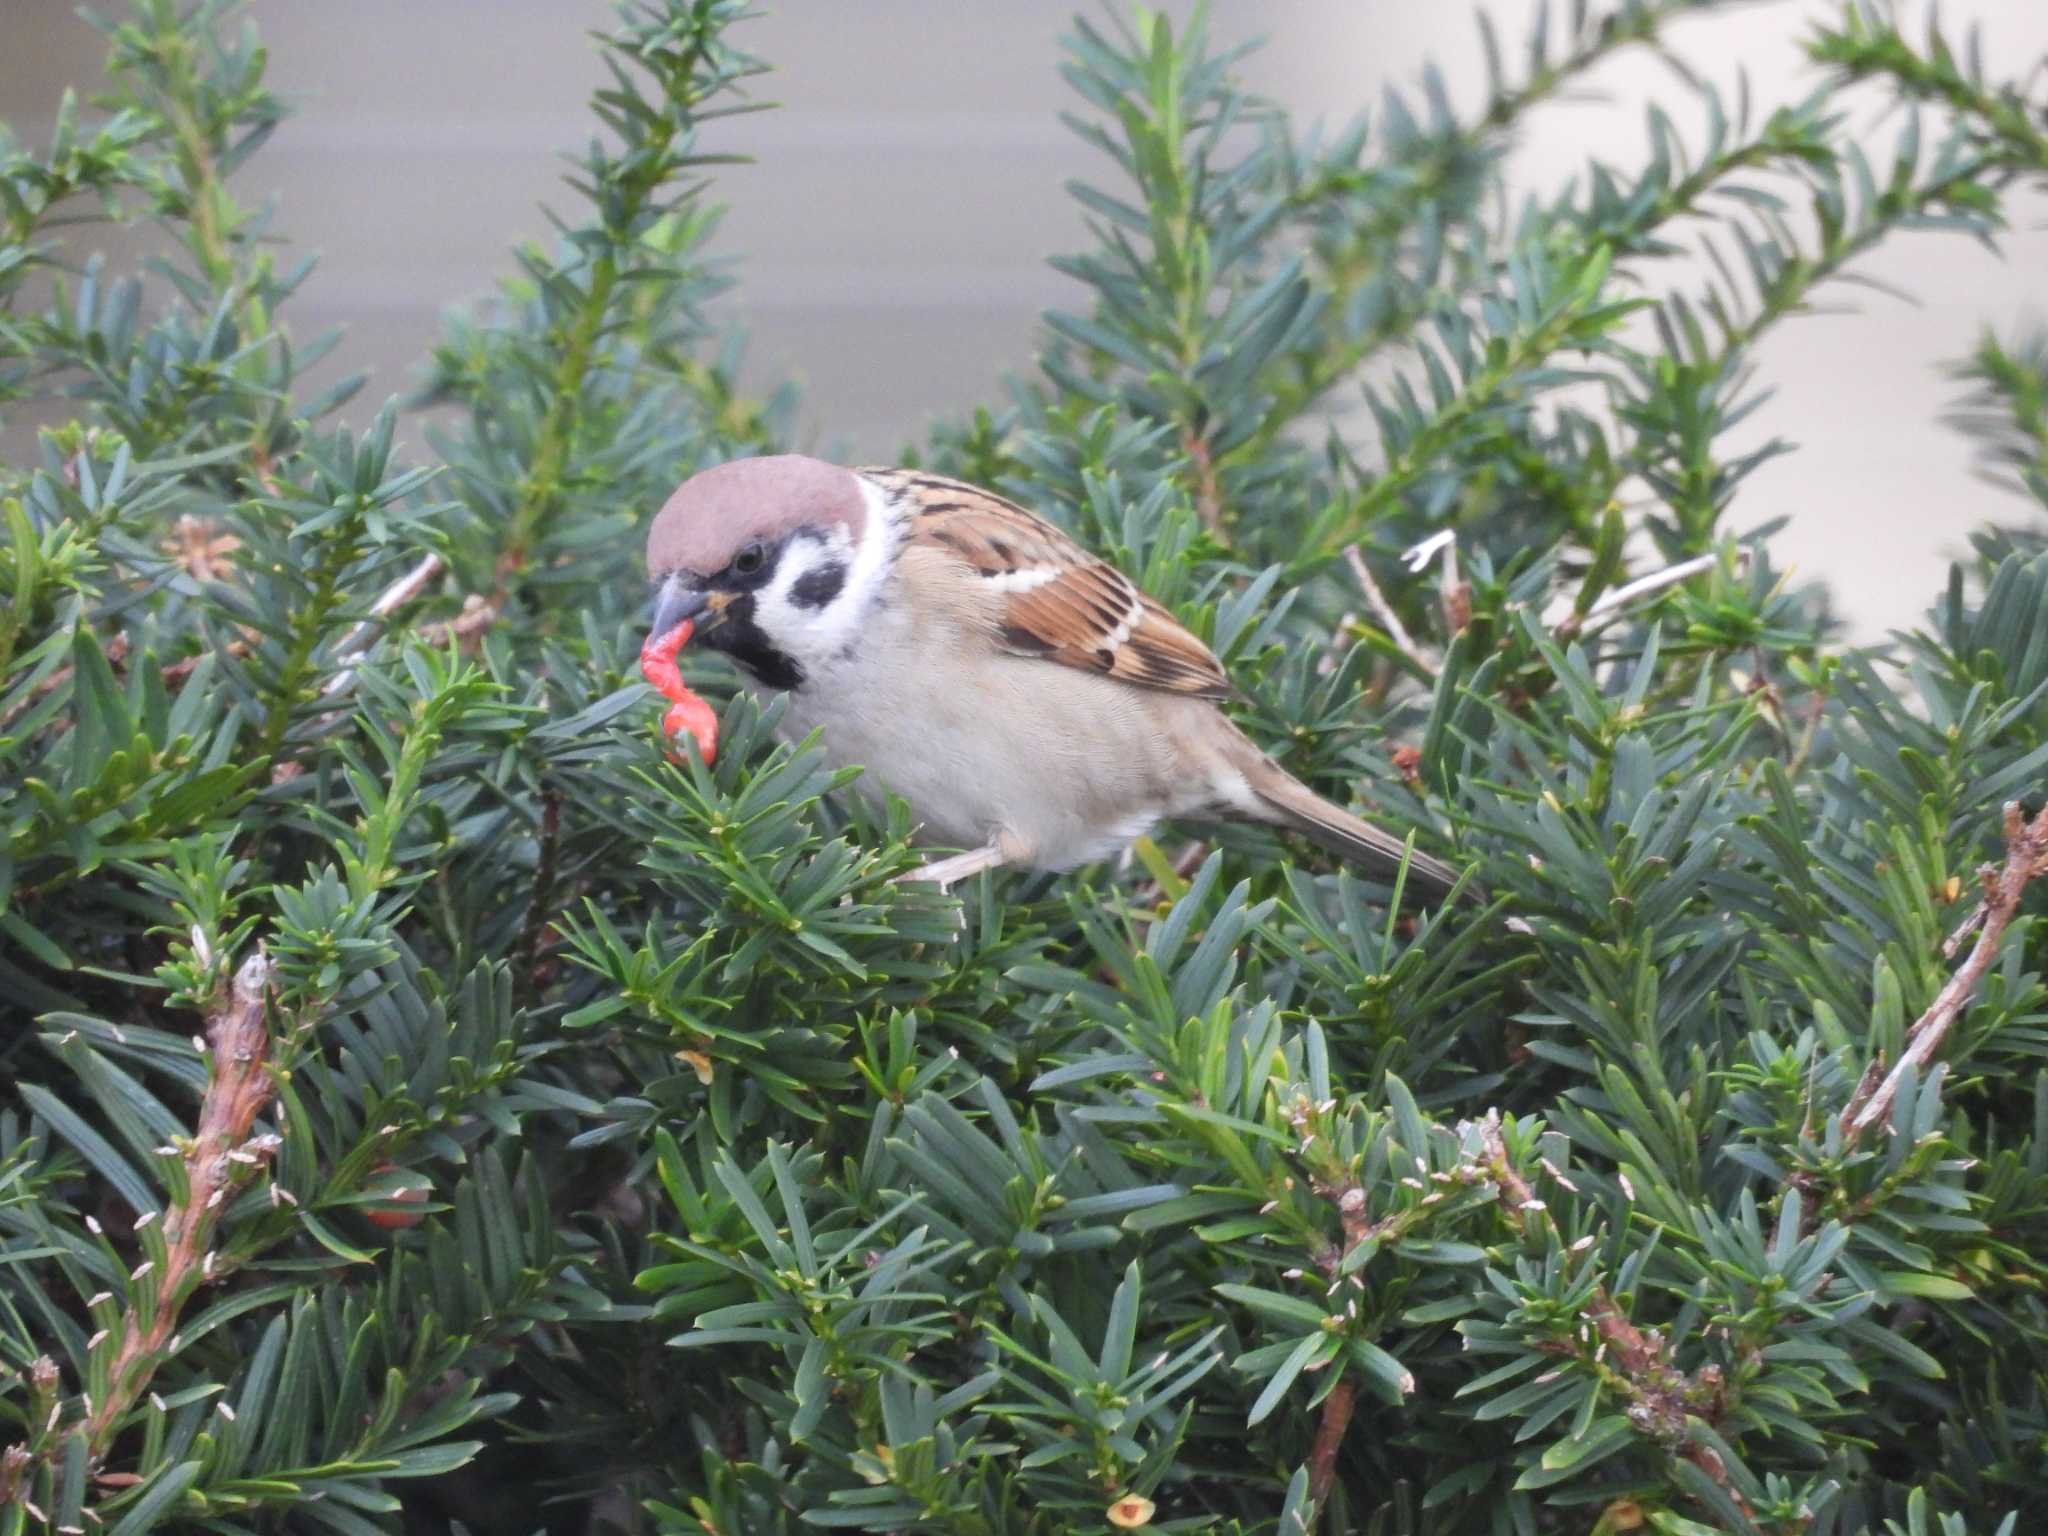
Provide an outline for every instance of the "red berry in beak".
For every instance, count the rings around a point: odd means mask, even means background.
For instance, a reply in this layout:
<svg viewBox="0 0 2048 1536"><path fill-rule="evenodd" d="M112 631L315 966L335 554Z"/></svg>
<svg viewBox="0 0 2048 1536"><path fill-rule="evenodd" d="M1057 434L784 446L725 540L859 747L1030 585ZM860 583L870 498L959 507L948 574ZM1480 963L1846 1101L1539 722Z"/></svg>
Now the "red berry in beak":
<svg viewBox="0 0 2048 1536"><path fill-rule="evenodd" d="M663 731L671 737L687 730L707 766L716 760L718 723L712 708L682 682L676 656L694 634L694 620L686 618L665 634L649 636L641 650L641 671L647 682L672 703L663 720Z"/></svg>

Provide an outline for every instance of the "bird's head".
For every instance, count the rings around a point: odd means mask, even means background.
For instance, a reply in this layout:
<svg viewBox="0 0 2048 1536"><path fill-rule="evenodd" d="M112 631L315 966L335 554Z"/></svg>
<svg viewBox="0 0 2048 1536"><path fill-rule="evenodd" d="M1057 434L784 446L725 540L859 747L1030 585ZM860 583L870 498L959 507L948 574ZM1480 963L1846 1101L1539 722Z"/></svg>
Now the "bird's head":
<svg viewBox="0 0 2048 1536"><path fill-rule="evenodd" d="M733 461L696 473L673 493L652 522L648 543L648 567L655 586L652 637L666 636L687 618L706 643L731 655L763 682L778 689L798 687L815 657L842 646L859 611L873 594L877 552L866 537L874 511L872 491L855 472L801 455L775 455Z"/></svg>

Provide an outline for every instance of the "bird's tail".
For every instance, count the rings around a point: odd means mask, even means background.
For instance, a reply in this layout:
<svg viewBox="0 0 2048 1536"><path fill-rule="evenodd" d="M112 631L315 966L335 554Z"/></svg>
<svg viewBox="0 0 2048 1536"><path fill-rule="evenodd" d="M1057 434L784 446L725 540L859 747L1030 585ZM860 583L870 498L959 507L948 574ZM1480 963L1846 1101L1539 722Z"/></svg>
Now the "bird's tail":
<svg viewBox="0 0 2048 1536"><path fill-rule="evenodd" d="M1407 877L1404 893L1408 899L1439 900L1450 893L1461 877L1451 866L1418 850L1410 851L1402 840L1325 800L1262 755L1257 770L1245 776L1268 822L1296 831L1318 845L1390 884L1406 859Z"/></svg>

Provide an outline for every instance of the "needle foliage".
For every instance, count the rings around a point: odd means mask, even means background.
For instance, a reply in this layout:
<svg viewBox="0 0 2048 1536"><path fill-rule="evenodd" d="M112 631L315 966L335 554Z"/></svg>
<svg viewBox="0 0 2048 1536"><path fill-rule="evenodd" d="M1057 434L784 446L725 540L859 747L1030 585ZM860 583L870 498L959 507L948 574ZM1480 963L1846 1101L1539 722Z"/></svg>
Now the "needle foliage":
<svg viewBox="0 0 2048 1536"><path fill-rule="evenodd" d="M1341 130L1311 132L1251 94L1206 32L1135 8L1073 23L1067 122L1096 152L1074 292L1005 398L946 422L903 456L1007 491L1123 565L1215 647L1244 692L1237 717L1299 776L1473 873L1470 900L1425 913L1271 835L1162 833L1119 867L918 887L907 815L862 812L812 743L784 744L713 659L684 656L724 715L717 766L668 757L636 668L645 519L685 473L793 441L791 395L748 396L711 246L716 165L746 151L757 62L740 0L621 0L570 197L493 293L424 343L420 393L375 409L303 379L336 339L296 333L290 304L315 275L235 178L283 117L255 30L229 0L138 0L108 19L106 90L34 144L0 136L0 412L47 421L0 485L0 1532L906 1532L1018 1536L1112 1529L1389 1536L2007 1536L2048 1506L2048 925L2048 820L2048 344L2024 333L1962 338L1955 411L2014 510L1930 589L1925 623L1876 647L1842 643L1821 590L1788 585L1744 485L1782 442L1752 356L1894 240L1992 240L2048 173L2044 73L1990 65L1914 7L1851 3L1806 39L1807 93L1775 104L1683 71L1685 41L1744 14L1717 0L1569 0L1520 41L1480 28L1488 88L1461 105L1431 73ZM1612 159L1509 196L1502 159L1526 123L1624 51L1664 53L1678 82ZM133 273L92 259L96 221L156 226L158 254Z"/></svg>

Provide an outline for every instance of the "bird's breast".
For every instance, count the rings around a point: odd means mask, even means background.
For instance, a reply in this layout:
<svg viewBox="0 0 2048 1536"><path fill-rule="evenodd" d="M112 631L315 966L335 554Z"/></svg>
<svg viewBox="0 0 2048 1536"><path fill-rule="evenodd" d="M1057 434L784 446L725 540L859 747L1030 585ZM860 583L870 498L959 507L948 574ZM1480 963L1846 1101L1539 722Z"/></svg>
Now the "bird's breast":
<svg viewBox="0 0 2048 1536"><path fill-rule="evenodd" d="M1030 849L1032 865L1060 869L1118 852L1162 817L1186 812L1188 796L1208 794L1187 771L1180 740L1161 712L1181 703L1076 669L986 651L985 645L880 617L875 627L849 655L817 661L790 699L782 730L796 740L819 728L830 761L862 767L864 793L892 792L908 803L928 842L973 848L1002 833Z"/></svg>

